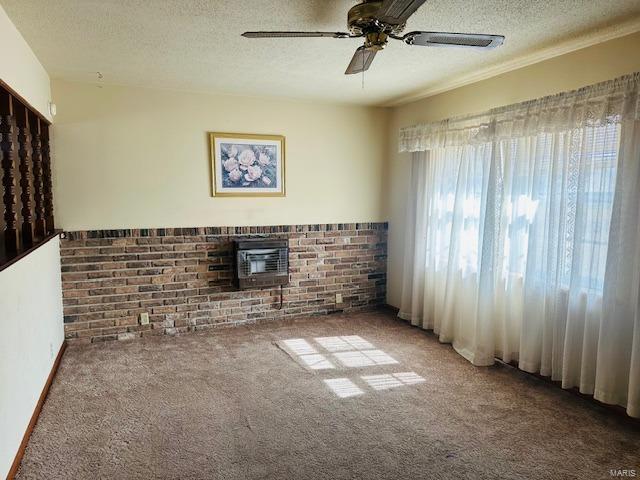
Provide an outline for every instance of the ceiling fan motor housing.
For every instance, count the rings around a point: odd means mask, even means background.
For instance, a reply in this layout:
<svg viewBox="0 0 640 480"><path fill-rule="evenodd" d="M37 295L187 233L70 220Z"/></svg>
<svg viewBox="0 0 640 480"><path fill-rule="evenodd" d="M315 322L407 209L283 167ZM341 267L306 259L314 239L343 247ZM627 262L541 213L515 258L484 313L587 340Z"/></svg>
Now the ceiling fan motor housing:
<svg viewBox="0 0 640 480"><path fill-rule="evenodd" d="M405 26L404 24L400 25L395 25L384 23L377 18L383 3L383 0L365 0L364 2L356 5L349 10L347 22L352 35L363 35L367 36L367 41L370 42L372 47L378 46L381 49L386 43L387 35L397 35L401 33ZM381 34L379 42L376 42L374 37L369 34Z"/></svg>

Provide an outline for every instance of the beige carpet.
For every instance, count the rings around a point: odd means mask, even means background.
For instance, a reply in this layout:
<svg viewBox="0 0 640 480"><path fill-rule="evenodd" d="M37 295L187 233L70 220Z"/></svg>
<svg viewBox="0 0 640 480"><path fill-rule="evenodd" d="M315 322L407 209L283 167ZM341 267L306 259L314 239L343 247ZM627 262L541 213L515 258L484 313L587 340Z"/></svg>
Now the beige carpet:
<svg viewBox="0 0 640 480"><path fill-rule="evenodd" d="M24 479L530 479L611 479L609 469L640 469L640 433L635 425L585 400L508 367L476 368L426 333L393 319L387 312L335 316L226 329L211 333L146 339L129 343L113 343L68 349L28 447L17 478Z"/></svg>

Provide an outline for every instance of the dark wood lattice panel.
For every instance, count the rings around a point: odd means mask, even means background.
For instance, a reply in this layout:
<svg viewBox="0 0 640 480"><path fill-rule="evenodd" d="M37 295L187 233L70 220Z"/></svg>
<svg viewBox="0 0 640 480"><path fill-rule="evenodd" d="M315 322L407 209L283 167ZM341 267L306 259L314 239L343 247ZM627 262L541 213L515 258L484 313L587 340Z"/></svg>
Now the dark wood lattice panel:
<svg viewBox="0 0 640 480"><path fill-rule="evenodd" d="M49 122L32 108L8 87L0 82L0 199L2 207L0 222L0 269L4 268L22 255L54 234L53 205L49 140Z"/></svg>

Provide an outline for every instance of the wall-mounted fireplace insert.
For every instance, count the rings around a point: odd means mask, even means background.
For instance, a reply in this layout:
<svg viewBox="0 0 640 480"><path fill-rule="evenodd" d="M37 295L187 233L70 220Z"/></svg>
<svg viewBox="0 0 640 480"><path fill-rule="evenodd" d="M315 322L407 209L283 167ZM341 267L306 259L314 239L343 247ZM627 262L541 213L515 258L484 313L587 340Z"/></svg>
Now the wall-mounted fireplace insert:
<svg viewBox="0 0 640 480"><path fill-rule="evenodd" d="M288 241L284 239L269 239L255 238L253 239L242 239L234 241L234 283L236 288L243 289L257 288L286 285L289 281L288 266Z"/></svg>

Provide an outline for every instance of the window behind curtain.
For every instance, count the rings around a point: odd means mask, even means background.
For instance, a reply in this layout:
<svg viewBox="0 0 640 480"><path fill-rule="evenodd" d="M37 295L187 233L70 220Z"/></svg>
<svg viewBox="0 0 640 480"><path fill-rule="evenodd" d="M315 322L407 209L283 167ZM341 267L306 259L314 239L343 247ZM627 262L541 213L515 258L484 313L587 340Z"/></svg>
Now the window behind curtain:
<svg viewBox="0 0 640 480"><path fill-rule="evenodd" d="M482 248L489 248L502 258L502 277L504 281L524 276L551 287L601 293L603 288L609 228L615 187L620 128L619 124L606 124L598 127L583 127L563 132L541 133L536 136L517 138L479 145L440 148L432 151L431 182L433 189L429 199L428 220L427 263L433 262L436 271L445 271L453 265L465 276L478 273ZM491 163L494 155L498 161Z"/></svg>

